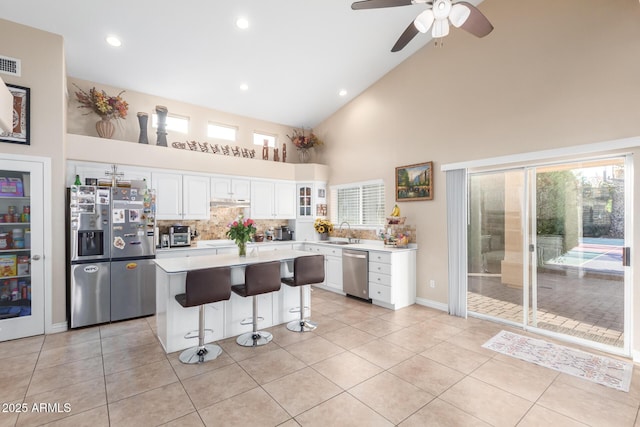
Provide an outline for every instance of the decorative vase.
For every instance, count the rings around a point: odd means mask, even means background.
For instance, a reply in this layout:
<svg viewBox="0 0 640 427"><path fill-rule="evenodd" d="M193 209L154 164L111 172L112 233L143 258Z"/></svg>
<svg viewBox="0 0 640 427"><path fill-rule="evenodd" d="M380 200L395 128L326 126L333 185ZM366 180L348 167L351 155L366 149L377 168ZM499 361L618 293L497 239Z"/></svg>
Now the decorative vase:
<svg viewBox="0 0 640 427"><path fill-rule="evenodd" d="M239 251L238 253L240 257L242 257L246 256L246 242L237 242L238 250Z"/></svg>
<svg viewBox="0 0 640 427"><path fill-rule="evenodd" d="M148 139L147 130L148 118L148 114L143 112L138 112L137 115L140 128L140 132L139 136L138 143L144 144L148 144L149 143Z"/></svg>
<svg viewBox="0 0 640 427"><path fill-rule="evenodd" d="M311 154L307 148L302 148L298 150L299 154L299 158L301 163L308 163L310 160Z"/></svg>
<svg viewBox="0 0 640 427"><path fill-rule="evenodd" d="M320 240L325 241L329 239L329 233L327 232L323 232L325 233L319 233L320 235Z"/></svg>
<svg viewBox="0 0 640 427"><path fill-rule="evenodd" d="M101 120L96 123L96 129L99 137L108 139L112 138L115 131L115 126L108 117L102 117Z"/></svg>
<svg viewBox="0 0 640 427"><path fill-rule="evenodd" d="M168 112L167 108L163 106L157 105L155 109L157 116L158 120L157 127L157 141L156 145L161 146L168 147L166 135L167 137L166 126L166 120Z"/></svg>

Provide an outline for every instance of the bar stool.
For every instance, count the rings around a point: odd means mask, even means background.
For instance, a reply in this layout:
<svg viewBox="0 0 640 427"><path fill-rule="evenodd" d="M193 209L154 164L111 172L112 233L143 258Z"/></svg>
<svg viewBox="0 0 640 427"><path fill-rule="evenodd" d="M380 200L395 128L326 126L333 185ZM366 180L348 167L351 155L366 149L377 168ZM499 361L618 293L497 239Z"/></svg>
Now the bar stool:
<svg viewBox="0 0 640 427"><path fill-rule="evenodd" d="M189 364L201 363L215 359L221 354L222 350L218 345L204 344L206 330L213 333L212 329L205 330L205 305L216 302L230 299L231 291L231 267L212 268L188 271L186 278L186 293L174 295L176 300L183 308L199 306L199 327L197 336L187 333L184 338L198 338L198 346L186 349L180 354L179 359L182 363Z"/></svg>
<svg viewBox="0 0 640 427"><path fill-rule="evenodd" d="M253 347L268 344L272 339L272 334L264 331L257 331L257 324L258 320L257 311L257 295L278 291L281 285L280 276L280 261L271 261L262 263L250 264L245 267L245 283L241 285L233 285L230 290L242 297L253 297L252 332L245 333L239 336L236 341L240 346Z"/></svg>
<svg viewBox="0 0 640 427"><path fill-rule="evenodd" d="M294 259L294 276L280 279L287 285L300 288L300 316L299 320L292 321L287 324L287 329L294 332L306 332L314 330L318 325L310 320L305 320L304 315L304 286L322 282L325 280L324 255L299 256Z"/></svg>

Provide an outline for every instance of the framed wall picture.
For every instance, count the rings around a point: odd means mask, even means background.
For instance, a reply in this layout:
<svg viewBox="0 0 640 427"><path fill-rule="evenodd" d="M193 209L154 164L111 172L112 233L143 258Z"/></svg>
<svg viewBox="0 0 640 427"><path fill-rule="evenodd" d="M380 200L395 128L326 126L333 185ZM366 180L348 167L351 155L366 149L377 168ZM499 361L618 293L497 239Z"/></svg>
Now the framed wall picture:
<svg viewBox="0 0 640 427"><path fill-rule="evenodd" d="M396 195L396 201L400 202L405 201L433 200L433 162L424 162L426 163L415 164L406 166L396 167L396 183L395 187Z"/></svg>
<svg viewBox="0 0 640 427"><path fill-rule="evenodd" d="M30 145L30 88L6 84L7 87L13 96L13 129L9 132L4 132L0 133L0 141L19 144Z"/></svg>

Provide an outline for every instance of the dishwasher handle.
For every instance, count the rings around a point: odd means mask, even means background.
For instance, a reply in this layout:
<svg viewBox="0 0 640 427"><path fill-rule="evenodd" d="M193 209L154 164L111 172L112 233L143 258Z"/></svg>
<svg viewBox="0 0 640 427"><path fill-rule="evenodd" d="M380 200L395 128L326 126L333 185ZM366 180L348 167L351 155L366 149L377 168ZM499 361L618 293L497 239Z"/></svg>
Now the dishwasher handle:
<svg viewBox="0 0 640 427"><path fill-rule="evenodd" d="M364 259L368 258L366 254L355 254L351 253L343 252L343 256L348 257L355 258Z"/></svg>

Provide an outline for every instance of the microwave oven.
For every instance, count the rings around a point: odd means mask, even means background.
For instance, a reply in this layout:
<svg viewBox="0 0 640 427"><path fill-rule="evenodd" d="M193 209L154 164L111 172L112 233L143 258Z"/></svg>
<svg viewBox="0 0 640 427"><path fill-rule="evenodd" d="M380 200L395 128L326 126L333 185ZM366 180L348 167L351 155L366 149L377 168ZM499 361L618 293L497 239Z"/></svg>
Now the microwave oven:
<svg viewBox="0 0 640 427"><path fill-rule="evenodd" d="M190 226L185 226L175 225L170 228L170 247L191 246L191 237Z"/></svg>

